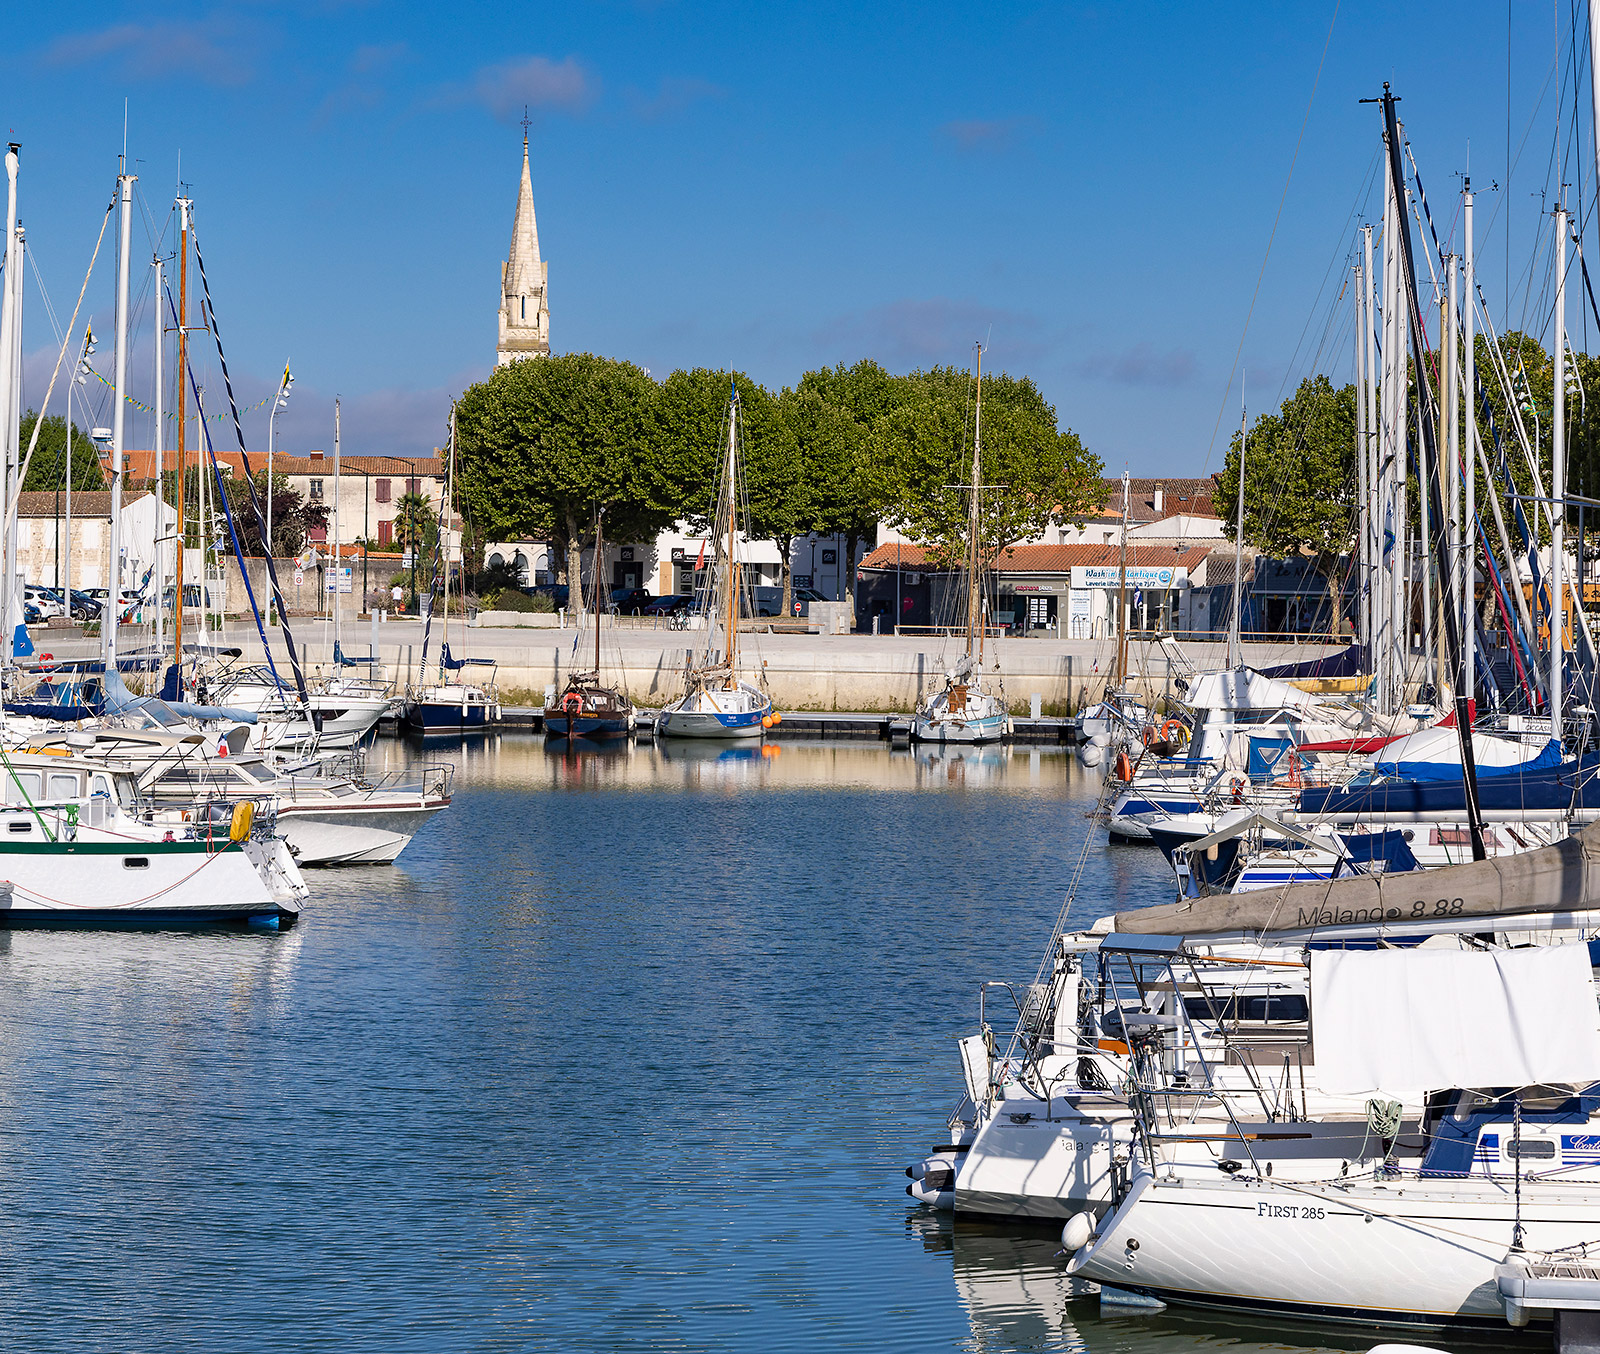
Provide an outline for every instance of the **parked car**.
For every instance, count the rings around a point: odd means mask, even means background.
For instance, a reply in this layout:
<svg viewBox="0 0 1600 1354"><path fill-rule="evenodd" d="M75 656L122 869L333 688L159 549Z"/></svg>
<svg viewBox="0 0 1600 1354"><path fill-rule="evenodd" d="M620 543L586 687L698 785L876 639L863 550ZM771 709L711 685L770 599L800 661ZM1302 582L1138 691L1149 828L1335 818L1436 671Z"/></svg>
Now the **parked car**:
<svg viewBox="0 0 1600 1354"><path fill-rule="evenodd" d="M783 614L782 588L777 586L758 586L752 589L755 615L765 617L776 617ZM808 615L810 603L830 600L812 588L793 587L789 612L790 617L804 617Z"/></svg>
<svg viewBox="0 0 1600 1354"><path fill-rule="evenodd" d="M101 603L93 597L77 589L72 589L72 614L75 619L84 620L94 620L99 618L101 614Z"/></svg>
<svg viewBox="0 0 1600 1354"><path fill-rule="evenodd" d="M43 619L66 615L66 608L57 596L53 595L52 590L37 584L24 584L24 602L32 605Z"/></svg>
<svg viewBox="0 0 1600 1354"><path fill-rule="evenodd" d="M549 583L527 587L522 590L530 596L548 595L559 610L567 607L570 594L569 586L565 584Z"/></svg>
<svg viewBox="0 0 1600 1354"><path fill-rule="evenodd" d="M45 618L34 604L26 600L23 604L23 615L25 625L35 625L42 624Z"/></svg>
<svg viewBox="0 0 1600 1354"><path fill-rule="evenodd" d="M647 590L640 588L617 588L610 593L610 605L613 610L621 614L642 614L657 598Z"/></svg>
<svg viewBox="0 0 1600 1354"><path fill-rule="evenodd" d="M644 608L641 614L652 616L670 616L689 611L695 599L688 594L677 594L658 597Z"/></svg>

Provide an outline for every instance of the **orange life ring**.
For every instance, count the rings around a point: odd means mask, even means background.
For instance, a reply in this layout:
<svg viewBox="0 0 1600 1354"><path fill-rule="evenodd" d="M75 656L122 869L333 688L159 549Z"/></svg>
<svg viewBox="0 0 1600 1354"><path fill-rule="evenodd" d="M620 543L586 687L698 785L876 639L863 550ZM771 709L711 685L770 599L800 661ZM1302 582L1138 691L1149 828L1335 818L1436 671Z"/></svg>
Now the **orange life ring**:
<svg viewBox="0 0 1600 1354"><path fill-rule="evenodd" d="M1118 778L1126 782L1131 782L1133 775L1133 765L1126 752L1119 752L1115 764L1115 771Z"/></svg>
<svg viewBox="0 0 1600 1354"><path fill-rule="evenodd" d="M580 694L576 692L568 692L564 697L562 703L562 709L570 716L581 712L583 702Z"/></svg>
<svg viewBox="0 0 1600 1354"><path fill-rule="evenodd" d="M1177 741L1187 734L1187 729L1180 719L1174 717L1167 720L1161 727L1160 734L1163 741L1172 742Z"/></svg>
<svg viewBox="0 0 1600 1354"><path fill-rule="evenodd" d="M52 653L47 651L39 655L36 661L36 668L40 671L51 671L58 665Z"/></svg>

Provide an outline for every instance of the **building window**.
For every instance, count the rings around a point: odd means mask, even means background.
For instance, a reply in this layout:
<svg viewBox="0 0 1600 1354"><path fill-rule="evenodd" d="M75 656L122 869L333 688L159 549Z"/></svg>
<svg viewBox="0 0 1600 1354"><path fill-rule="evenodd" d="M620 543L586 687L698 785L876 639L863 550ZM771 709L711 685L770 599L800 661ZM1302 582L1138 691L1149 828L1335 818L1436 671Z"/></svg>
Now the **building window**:
<svg viewBox="0 0 1600 1354"><path fill-rule="evenodd" d="M405 480L407 494L416 494L420 493L420 478L410 477Z"/></svg>
<svg viewBox="0 0 1600 1354"><path fill-rule="evenodd" d="M314 542L326 542L327 538L327 529L324 527L310 527L307 532L308 539Z"/></svg>
<svg viewBox="0 0 1600 1354"><path fill-rule="evenodd" d="M385 545L393 543L393 521L379 521L378 526L378 533L377 540L380 545Z"/></svg>
<svg viewBox="0 0 1600 1354"><path fill-rule="evenodd" d="M320 478L312 478L309 482L309 493L311 501L320 501L323 497L324 481Z"/></svg>
<svg viewBox="0 0 1600 1354"><path fill-rule="evenodd" d="M387 478L378 478L375 482L375 502L385 504L391 502L391 481Z"/></svg>

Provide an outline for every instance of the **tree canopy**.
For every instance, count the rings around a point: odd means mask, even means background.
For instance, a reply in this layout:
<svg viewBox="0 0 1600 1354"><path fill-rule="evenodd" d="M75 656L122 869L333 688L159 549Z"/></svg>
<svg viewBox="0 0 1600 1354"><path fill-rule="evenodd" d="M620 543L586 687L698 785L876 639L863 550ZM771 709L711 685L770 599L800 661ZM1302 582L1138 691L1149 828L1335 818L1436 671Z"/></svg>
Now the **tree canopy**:
<svg viewBox="0 0 1600 1354"><path fill-rule="evenodd" d="M24 491L50 491L66 487L69 459L73 490L104 490L108 479L102 468L98 452L91 440L74 424L70 428L71 456L66 453L69 436L66 420L61 415L51 415L44 418L23 485ZM40 418L31 409L22 418L20 428L20 448L25 454Z"/></svg>

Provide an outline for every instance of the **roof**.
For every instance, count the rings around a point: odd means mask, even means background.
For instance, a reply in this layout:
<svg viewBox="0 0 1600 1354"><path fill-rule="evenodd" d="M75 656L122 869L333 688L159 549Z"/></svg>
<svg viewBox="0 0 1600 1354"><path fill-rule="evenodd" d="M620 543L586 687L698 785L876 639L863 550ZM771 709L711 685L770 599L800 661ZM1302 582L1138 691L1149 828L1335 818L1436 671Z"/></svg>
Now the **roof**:
<svg viewBox="0 0 1600 1354"><path fill-rule="evenodd" d="M1122 548L1115 544L1065 544L1061 545L1015 545L1002 550L994 565L996 574L1068 573L1075 566L1117 566L1122 557ZM1194 571L1210 553L1203 547L1190 547L1180 552L1169 546L1129 545L1126 554L1128 565L1139 567L1179 567ZM888 544L879 547L863 558L859 567L863 569L938 569L943 566L929 564L930 552L917 545Z"/></svg>
<svg viewBox="0 0 1600 1354"><path fill-rule="evenodd" d="M18 496L18 513L20 518L53 518L64 514L66 503L65 494L59 495L53 491L26 491ZM74 491L72 498L73 518L97 518L109 520L111 511L111 493L107 491ZM124 499L125 505L132 500Z"/></svg>
<svg viewBox="0 0 1600 1354"><path fill-rule="evenodd" d="M368 456L347 455L340 458L341 476L443 477L443 460L438 456L418 457ZM272 465L275 474L294 475L332 475L334 462L331 455L318 452L305 456L274 454ZM126 478L136 482L156 479L156 453L152 450L132 450L123 452ZM237 449L216 451L216 457L232 474L243 474L244 461ZM250 455L250 467L257 474L267 467L267 456L258 450ZM172 469L174 453L169 448L165 454L168 470Z"/></svg>
<svg viewBox="0 0 1600 1354"><path fill-rule="evenodd" d="M1189 478L1164 478L1130 478L1128 513L1130 522L1145 522L1172 515L1215 516L1214 499L1215 477ZM1122 480L1106 478L1103 482L1107 492L1107 499L1096 520L1122 520ZM1158 489L1162 496L1161 508L1156 509L1155 496Z"/></svg>

